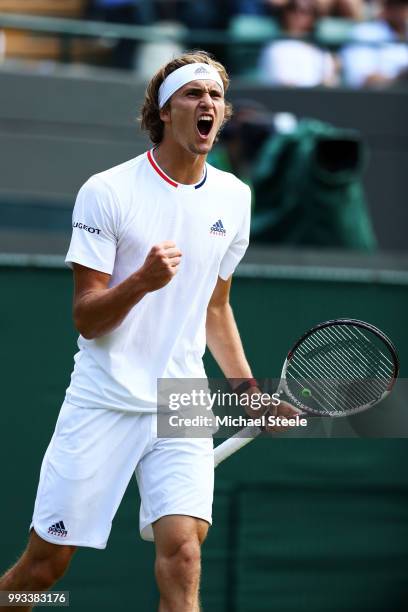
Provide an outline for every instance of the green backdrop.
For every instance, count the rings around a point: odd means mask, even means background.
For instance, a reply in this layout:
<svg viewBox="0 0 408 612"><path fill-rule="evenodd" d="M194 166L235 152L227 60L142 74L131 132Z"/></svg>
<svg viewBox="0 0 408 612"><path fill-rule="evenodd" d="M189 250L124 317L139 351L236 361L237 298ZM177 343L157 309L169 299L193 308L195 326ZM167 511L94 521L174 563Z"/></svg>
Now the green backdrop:
<svg viewBox="0 0 408 612"><path fill-rule="evenodd" d="M369 612L401 612L406 609L408 560L407 443L405 439L287 439L283 437L255 441L217 469L214 522L203 551L202 609L214 612ZM76 335L71 322L72 279L68 270L0 266L1 287L0 320L2 344L1 477L0 572L13 562L25 546L42 457L53 429L71 369ZM279 376L282 357L298 334L320 320L344 315L365 319L383 328L396 342L402 362L402 376L406 375L408 331L405 321L408 304L408 287L403 285L246 278L237 278L234 283L232 301L247 353L257 376ZM114 523L107 550L80 549L59 588L71 591L71 611L125 609L149 612L157 608L157 595L152 572L155 548L140 540L138 532L138 499L135 481L131 483ZM208 373L215 374L217 369L208 359Z"/></svg>

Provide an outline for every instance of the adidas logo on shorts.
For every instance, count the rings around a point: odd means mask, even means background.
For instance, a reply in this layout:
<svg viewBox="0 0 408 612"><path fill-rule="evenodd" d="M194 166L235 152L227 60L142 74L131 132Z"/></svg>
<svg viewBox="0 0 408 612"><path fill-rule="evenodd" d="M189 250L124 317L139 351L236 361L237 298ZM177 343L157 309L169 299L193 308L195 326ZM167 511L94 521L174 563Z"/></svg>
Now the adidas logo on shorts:
<svg viewBox="0 0 408 612"><path fill-rule="evenodd" d="M62 520L57 523L50 526L48 530L48 533L52 535L56 535L60 537L66 537L67 535L67 531L65 527L64 523Z"/></svg>

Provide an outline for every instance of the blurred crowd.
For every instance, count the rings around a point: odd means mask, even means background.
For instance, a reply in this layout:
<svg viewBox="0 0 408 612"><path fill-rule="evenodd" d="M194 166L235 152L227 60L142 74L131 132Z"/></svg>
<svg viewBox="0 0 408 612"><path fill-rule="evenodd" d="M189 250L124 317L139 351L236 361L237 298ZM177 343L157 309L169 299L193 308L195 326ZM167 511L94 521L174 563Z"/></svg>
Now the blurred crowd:
<svg viewBox="0 0 408 612"><path fill-rule="evenodd" d="M181 31L197 31L198 41L203 30L225 31L235 36L236 44L216 45L212 48L219 58L227 63L233 74L253 77L268 84L304 87L342 85L362 87L405 83L408 79L408 0L223 0L88 0L86 18L118 23L145 25L159 24ZM140 44L130 40L119 40L113 51L112 62L115 67L146 70L148 74L181 48L180 44L166 40ZM211 47L204 39L201 46Z"/></svg>

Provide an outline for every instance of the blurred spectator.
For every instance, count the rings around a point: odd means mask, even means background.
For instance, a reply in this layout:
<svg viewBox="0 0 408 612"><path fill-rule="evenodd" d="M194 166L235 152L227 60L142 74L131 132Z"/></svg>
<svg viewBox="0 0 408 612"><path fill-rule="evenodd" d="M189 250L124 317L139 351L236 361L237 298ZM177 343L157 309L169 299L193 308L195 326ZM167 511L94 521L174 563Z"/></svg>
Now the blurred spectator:
<svg viewBox="0 0 408 612"><path fill-rule="evenodd" d="M261 54L260 65L260 79L272 85L298 86L307 87L321 85L332 85L336 83L336 64L331 53L322 50L312 43L301 40L294 40L298 37L312 36L318 17L318 10L315 0L289 0L282 9L280 20L282 32L292 39L274 41L266 46Z"/></svg>
<svg viewBox="0 0 408 612"><path fill-rule="evenodd" d="M405 74L408 68L408 29L407 25L408 13L408 0L384 0L380 17L379 19L357 25L353 28L351 36L353 42L345 46L341 53L344 79L347 84L354 87L389 84Z"/></svg>
<svg viewBox="0 0 408 612"><path fill-rule="evenodd" d="M179 43L174 40L170 40L167 36L182 37L185 32L185 28L180 22L163 20L154 24L155 26L155 38L140 44L139 48L134 60L134 68L138 75L149 82L152 74L156 72L161 66L182 53L183 49Z"/></svg>
<svg viewBox="0 0 408 612"><path fill-rule="evenodd" d="M117 24L125 24L130 25L135 24L142 25L146 25L152 22L154 18L154 9L151 0L89 0L87 15L88 19L94 19ZM127 39L120 39L114 47L112 57L112 63L115 67L129 69L133 67L135 49L137 44L136 41Z"/></svg>
<svg viewBox="0 0 408 612"><path fill-rule="evenodd" d="M362 18L365 9L363 0L318 0L319 12L322 17L338 17L348 19L359 20Z"/></svg>
<svg viewBox="0 0 408 612"><path fill-rule="evenodd" d="M356 19L360 19L363 12L363 0L317 0L320 15ZM283 6L288 3L288 0L235 0L233 7L233 11L237 14L254 15L266 15L276 17Z"/></svg>

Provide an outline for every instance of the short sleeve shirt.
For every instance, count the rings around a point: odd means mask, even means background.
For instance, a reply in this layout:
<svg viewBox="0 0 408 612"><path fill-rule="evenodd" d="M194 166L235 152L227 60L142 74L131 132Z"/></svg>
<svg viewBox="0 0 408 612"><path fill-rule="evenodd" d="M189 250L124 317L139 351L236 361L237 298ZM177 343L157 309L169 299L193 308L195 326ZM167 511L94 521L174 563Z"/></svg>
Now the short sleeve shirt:
<svg viewBox="0 0 408 612"><path fill-rule="evenodd" d="M79 335L75 365L67 395L67 401L85 407L102 407L128 411L151 412L156 410L157 378L204 378L205 374L202 360L206 344L205 327L207 306L219 277L225 280L231 276L248 247L250 220L250 189L232 174L220 171L206 163L203 178L195 185L179 184L166 175L155 162L153 151L149 152L90 178L80 190L74 208L72 237L66 260L68 265L76 263L111 275L109 287L120 283L142 266L152 246L166 240L174 241L183 254L178 273L165 287L149 293L132 308L120 325L111 332L99 338L88 340Z"/></svg>

